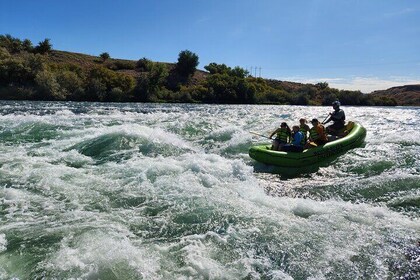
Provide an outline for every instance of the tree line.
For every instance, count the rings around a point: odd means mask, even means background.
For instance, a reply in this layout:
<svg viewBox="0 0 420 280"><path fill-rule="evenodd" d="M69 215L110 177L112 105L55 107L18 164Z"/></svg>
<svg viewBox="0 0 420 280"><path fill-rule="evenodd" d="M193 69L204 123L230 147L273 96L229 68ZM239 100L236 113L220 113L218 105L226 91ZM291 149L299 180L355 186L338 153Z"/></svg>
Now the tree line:
<svg viewBox="0 0 420 280"><path fill-rule="evenodd" d="M285 82L252 77L248 71L240 67L231 67L213 62L203 67L206 71L197 71L199 56L188 50L180 51L177 63L164 63L152 61L144 57L136 61L120 60L114 59L106 52L100 54L93 65L78 64L71 61L57 62L51 59L53 50L50 40L46 39L34 46L29 39L21 40L10 35L0 35L0 99L29 100L52 100L118 102L170 102L236 104L280 104L303 105L330 105L333 100L340 100L343 105L396 105L395 100L387 97L378 98L356 91L331 89L327 83L309 84L296 84L292 86Z"/></svg>

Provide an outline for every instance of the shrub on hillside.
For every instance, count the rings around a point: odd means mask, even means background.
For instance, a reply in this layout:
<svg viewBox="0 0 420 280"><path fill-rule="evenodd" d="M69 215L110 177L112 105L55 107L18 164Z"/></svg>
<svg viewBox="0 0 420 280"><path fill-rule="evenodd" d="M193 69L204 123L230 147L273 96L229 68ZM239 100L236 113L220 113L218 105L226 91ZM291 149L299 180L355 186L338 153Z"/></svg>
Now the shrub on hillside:
<svg viewBox="0 0 420 280"><path fill-rule="evenodd" d="M346 105L367 105L363 103L366 101L365 100L364 96L365 96L362 92L358 91L342 90L338 92L337 96L341 103L341 104Z"/></svg>
<svg viewBox="0 0 420 280"><path fill-rule="evenodd" d="M61 90L60 84L57 81L56 77L53 72L46 71L42 71L37 74L35 78L36 85L38 90L38 97L42 100L65 100L65 95Z"/></svg>
<svg viewBox="0 0 420 280"><path fill-rule="evenodd" d="M136 70L140 72L146 72L150 71L153 65L153 62L150 60L144 57L140 59L139 59L136 64Z"/></svg>
<svg viewBox="0 0 420 280"><path fill-rule="evenodd" d="M207 88L202 85L195 85L193 86L188 86L190 87L182 86L181 86L179 91L177 94L177 101L190 103L191 102L195 103L196 102L203 102L203 100L209 99L211 100L212 98L208 96L208 88Z"/></svg>
<svg viewBox="0 0 420 280"><path fill-rule="evenodd" d="M315 86L320 89L322 90L325 89L329 88L329 84L326 82L320 82L315 85Z"/></svg>
<svg viewBox="0 0 420 280"><path fill-rule="evenodd" d="M127 94L133 89L135 85L135 81L133 77L127 75L122 73L117 73L106 68L102 67L98 67L90 70L87 76L86 98L88 100L111 101L109 96L109 92L111 92L113 88L118 88Z"/></svg>
<svg viewBox="0 0 420 280"><path fill-rule="evenodd" d="M161 63L153 63L151 68L149 72L144 74L140 76L137 82L137 86L135 89L135 95L136 93L135 99L139 101L154 101L158 100L157 96L158 92L162 90L168 76L168 70L165 64Z"/></svg>
<svg viewBox="0 0 420 280"><path fill-rule="evenodd" d="M0 63L2 60L9 59L11 56L9 52L6 48L2 47L0 47Z"/></svg>
<svg viewBox="0 0 420 280"><path fill-rule="evenodd" d="M292 99L290 99L290 104L293 105L308 105L309 103L309 98L307 94L303 93L297 95L294 95Z"/></svg>
<svg viewBox="0 0 420 280"><path fill-rule="evenodd" d="M112 88L109 92L108 97L109 101L116 102L126 101L128 99L128 95L122 90L120 88L116 87L117 88Z"/></svg>
<svg viewBox="0 0 420 280"><path fill-rule="evenodd" d="M205 69L211 74L228 74L231 68L224 64L218 64L213 62L209 64L205 66L204 65L204 70Z"/></svg>
<svg viewBox="0 0 420 280"><path fill-rule="evenodd" d="M5 86L22 86L28 84L32 79L31 70L25 63L22 59L15 58L11 58L0 61L0 85Z"/></svg>
<svg viewBox="0 0 420 280"><path fill-rule="evenodd" d="M43 54L49 53L52 49L52 44L50 43L50 39L44 39L43 41L39 42L37 46L34 48L34 52L36 53Z"/></svg>
<svg viewBox="0 0 420 280"><path fill-rule="evenodd" d="M211 74L226 74L230 76L236 76L234 77L244 78L249 76L249 72L246 70L242 68L237 66L237 67L232 68L224 64L218 64L213 62L208 65L204 67Z"/></svg>
<svg viewBox="0 0 420 280"><path fill-rule="evenodd" d="M84 94L84 86L83 79L76 74L75 72L70 71L66 70L68 71L63 71L58 73L56 77L56 79L59 85L61 90L66 97L66 99L75 100L79 100Z"/></svg>
<svg viewBox="0 0 420 280"><path fill-rule="evenodd" d="M108 68L114 70L134 70L136 66L136 65L133 61L117 60L115 61L114 61L108 65Z"/></svg>
<svg viewBox="0 0 420 280"><path fill-rule="evenodd" d="M107 93L107 86L105 82L105 81L98 77L92 77L87 80L86 91L85 95L83 99L87 101L104 101L106 97Z"/></svg>
<svg viewBox="0 0 420 280"><path fill-rule="evenodd" d="M175 68L176 72L182 77L187 78L193 75L194 74L199 63L199 59L197 55L194 53L188 50L184 50L179 53L178 61Z"/></svg>
<svg viewBox="0 0 420 280"><path fill-rule="evenodd" d="M23 47L22 42L20 39L13 37L9 34L5 34L7 35L0 35L0 47L6 48L10 53L17 53L23 50Z"/></svg>
<svg viewBox="0 0 420 280"><path fill-rule="evenodd" d="M25 39L22 43L22 46L23 50L27 51L28 52L33 52L34 48L32 43L29 39Z"/></svg>
<svg viewBox="0 0 420 280"><path fill-rule="evenodd" d="M205 85L208 89L209 94L204 101L211 103L226 103L230 104L245 103L254 103L256 99L256 88L253 84L248 82L245 78L241 78L236 76L232 76L225 73L226 74L217 74L209 75L206 80Z"/></svg>
<svg viewBox="0 0 420 280"><path fill-rule="evenodd" d="M8 87L0 87L0 99L5 100L30 100L34 99L35 92L33 88L31 87L27 87L17 86L19 87L14 86L10 86Z"/></svg>
<svg viewBox="0 0 420 280"><path fill-rule="evenodd" d="M110 57L109 53L105 52L104 52L100 54L100 58L101 58L103 62L109 59L110 59Z"/></svg>
<svg viewBox="0 0 420 280"><path fill-rule="evenodd" d="M266 92L257 92L256 97L256 101L257 103L268 104L290 104L289 100L292 98L291 95L284 91L280 90L273 89Z"/></svg>

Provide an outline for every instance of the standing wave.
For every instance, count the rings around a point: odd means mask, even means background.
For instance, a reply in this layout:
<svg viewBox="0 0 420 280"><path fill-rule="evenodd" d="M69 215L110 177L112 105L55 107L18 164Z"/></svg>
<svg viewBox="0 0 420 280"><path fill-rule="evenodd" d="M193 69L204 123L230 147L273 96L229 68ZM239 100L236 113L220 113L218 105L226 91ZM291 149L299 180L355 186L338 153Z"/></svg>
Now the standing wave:
<svg viewBox="0 0 420 280"><path fill-rule="evenodd" d="M7 103L8 109L0 117L1 135L5 133L0 148L0 279L290 279L374 279L415 277L418 272L418 237L420 233L417 202L419 178L417 145L394 139L386 140L385 148L372 134L368 134L366 146L350 152L325 167L293 177L268 172L256 173L254 164L247 155L246 144L264 140L252 138L248 131L270 127L278 118L273 109L290 122L307 111L314 115L321 114L321 108L295 107L292 114L289 106L235 106L147 105L71 103L23 103L29 106L26 113L22 103ZM381 135L385 135L385 125L369 122L370 115L390 114L392 110L383 112L374 108L366 109L349 108L349 112ZM397 111L403 119L418 118L418 111ZM35 132L31 123L44 128ZM8 135L7 129L17 132Z"/></svg>

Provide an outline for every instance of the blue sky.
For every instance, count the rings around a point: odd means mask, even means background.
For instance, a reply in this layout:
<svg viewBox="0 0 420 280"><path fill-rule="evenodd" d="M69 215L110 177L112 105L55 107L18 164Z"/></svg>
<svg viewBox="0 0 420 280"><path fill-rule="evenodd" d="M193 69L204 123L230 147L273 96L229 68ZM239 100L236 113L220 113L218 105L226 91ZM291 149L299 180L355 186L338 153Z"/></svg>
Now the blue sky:
<svg viewBox="0 0 420 280"><path fill-rule="evenodd" d="M29 39L35 44L48 37L55 49L98 55L107 51L111 57L136 60L145 57L155 61L176 62L180 51L187 49L199 55L200 69L211 62L224 63L231 67L240 66L249 70L253 67L258 67L256 74L266 78L313 83L326 81L333 87L344 89L357 89L366 92L398 85L420 83L420 1L410 0L248 0L188 0L184 1L156 0L112 0L0 0L0 34L10 34L21 39Z"/></svg>

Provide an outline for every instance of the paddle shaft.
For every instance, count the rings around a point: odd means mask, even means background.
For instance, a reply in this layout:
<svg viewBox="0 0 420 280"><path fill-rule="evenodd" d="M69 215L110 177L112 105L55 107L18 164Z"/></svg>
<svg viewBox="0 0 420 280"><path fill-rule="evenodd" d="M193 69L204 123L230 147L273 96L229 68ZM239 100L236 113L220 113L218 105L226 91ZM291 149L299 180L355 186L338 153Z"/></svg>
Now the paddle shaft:
<svg viewBox="0 0 420 280"><path fill-rule="evenodd" d="M269 139L271 139L271 138L265 135L260 134L252 131L250 131L250 133L255 135Z"/></svg>

